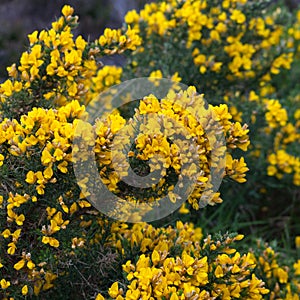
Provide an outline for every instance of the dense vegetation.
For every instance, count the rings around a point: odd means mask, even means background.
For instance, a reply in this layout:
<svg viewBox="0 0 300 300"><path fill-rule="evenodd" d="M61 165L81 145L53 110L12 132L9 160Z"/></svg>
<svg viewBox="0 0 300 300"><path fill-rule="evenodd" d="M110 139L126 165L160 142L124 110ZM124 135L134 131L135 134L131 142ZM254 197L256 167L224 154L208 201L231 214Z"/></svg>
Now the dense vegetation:
<svg viewBox="0 0 300 300"><path fill-rule="evenodd" d="M298 219L300 190L300 92L298 83L300 42L300 12L292 12L266 1L228 0L167 0L147 4L140 12L128 11L122 29L107 28L99 38L89 42L73 33L78 24L73 8L67 5L62 8L62 16L54 22L49 30L35 31L28 36L29 44L20 61L7 68L8 78L0 86L0 299L203 299L300 299L300 227ZM153 85L153 93L125 105L107 102L103 92L115 93L115 86L126 80L143 77ZM80 181L75 173L77 165L85 165L91 152L94 156L99 177L108 190L120 198L104 213L96 205L89 189L95 182L88 166ZM151 223L142 222L147 213L160 205L162 196L167 196L171 207L182 200L176 191L176 184L188 195L185 204L164 219L158 218ZM127 177L131 166L140 177L157 170L161 178L147 189L138 189L124 184L120 175ZM80 136L78 129L89 116L92 108L102 107L109 109L119 107L108 114L98 115L92 127L84 127ZM104 59L115 54L123 55L128 59L123 67L102 64ZM163 77L172 83L163 97L157 96ZM224 179L219 192L215 192L212 179L213 173ZM196 184L191 189L183 184L186 177L195 179ZM126 101L128 94L123 89L119 101ZM131 207L147 207L147 211L133 211ZM128 137L120 141L117 136L125 132Z"/></svg>

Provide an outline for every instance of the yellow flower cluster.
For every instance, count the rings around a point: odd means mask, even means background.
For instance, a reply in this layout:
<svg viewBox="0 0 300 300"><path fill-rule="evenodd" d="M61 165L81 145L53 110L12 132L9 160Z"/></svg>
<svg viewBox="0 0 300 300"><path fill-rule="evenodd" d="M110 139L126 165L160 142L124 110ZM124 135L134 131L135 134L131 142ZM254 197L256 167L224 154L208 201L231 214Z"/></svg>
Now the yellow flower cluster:
<svg viewBox="0 0 300 300"><path fill-rule="evenodd" d="M64 174L68 172L67 166L71 159L71 155L66 153L70 150L75 125L68 122L68 118L79 118L85 110L77 101L73 101L57 110L47 110L40 108L35 108L26 115L22 116L20 121L6 119L0 124L1 130L1 142L2 148L4 144L8 146L8 153L16 157L25 157L30 158L36 150L33 149L39 148L41 157L39 162L44 168L36 172L30 171L26 174L25 181L29 184L35 184L37 193L43 196L46 184L56 182L53 178L53 168L55 164L57 169ZM23 202L19 199L10 201L16 204L17 207Z"/></svg>
<svg viewBox="0 0 300 300"><path fill-rule="evenodd" d="M300 23L300 12L295 13L295 21L285 26L282 20L283 16L289 14L281 8L272 9L267 6L265 11L259 6L264 4L245 0L241 1L224 0L220 1L203 1L197 0L177 1L167 0L148 4L138 13L134 10L127 13L125 17L125 22L137 30L143 41L142 46L131 57L132 72L142 75L154 74L159 75L158 65L166 78L177 72L179 77L187 84L195 85L197 89L205 92L206 97L215 104L219 104L224 99L234 120L240 122L246 120L252 123L253 143L252 151L253 157L273 155L279 150L287 153L286 157L292 158L291 162L286 164L292 164L295 173L293 183L298 185L299 179L298 170L299 152L290 148L297 148L287 141L287 135L297 143L299 128L292 116L298 103L295 99L289 102L285 99L286 92L279 92L283 85L280 79L287 80L287 70L291 69L294 62L299 59ZM272 165L264 172L266 180L269 180L266 174L283 179L281 167ZM255 121L261 121L261 113L265 119L264 123ZM157 55L161 52L166 55ZM257 165L253 160L252 165Z"/></svg>
<svg viewBox="0 0 300 300"><path fill-rule="evenodd" d="M28 294L36 295L53 287L53 282L58 276L52 264L48 264L49 256L43 257L45 249L61 249L61 231L67 230L67 226L74 227L70 218L81 210L91 206L79 192L76 183L71 181L72 143L77 122L84 112L83 103L87 104L103 90L119 82L122 74L122 69L114 66L104 66L97 61L99 57L135 48L140 42L134 30L128 28L122 33L118 29L118 39L107 40L104 46L102 37L90 44L79 35L75 40L72 31L77 25L77 17L73 15L73 8L67 5L62 8L62 16L52 26L50 30L35 31L28 36L30 45L28 50L21 55L20 64L14 64L7 69L10 78L0 85L1 110L0 119L0 142L1 213L1 255L0 259L1 265L6 271L6 277L1 279L1 288L0 297L4 299L17 292L24 296ZM85 243L77 229L76 237L70 237L69 244L72 249ZM107 38L110 34L109 29L102 35Z"/></svg>
<svg viewBox="0 0 300 300"><path fill-rule="evenodd" d="M97 122L96 127L97 138L95 144L96 158L99 164L100 174L103 183L107 185L108 189L114 193L126 198L130 201L153 203L167 193L171 202L175 202L179 195L172 193L174 186L171 176L178 177L177 185L182 185L185 178L194 178L195 186L188 199L194 209L199 209L199 205L213 205L222 201L217 193L213 190L213 186L209 179L211 175L211 166L215 167L217 173L225 172L219 176L228 176L241 183L246 181L245 174L248 170L244 158L234 159L229 151L225 162L223 155L227 147L228 151L238 148L246 152L249 143L247 124L243 126L238 122L231 122L232 117L226 105L214 106L209 106L209 110L204 108L205 105L203 95L197 95L194 87L190 87L185 91L176 92L172 90L160 101L153 95L146 96L141 100L133 118L127 124L124 118L117 113L109 115L106 119ZM149 162L149 172L160 172L159 182L154 183L148 191L148 197L143 197L144 191L137 192L134 196L128 195L120 188L121 176L127 176L131 167L127 162L128 157L133 162ZM89 171L81 177L80 186L85 190L87 185L93 185L94 178L90 176ZM92 136L88 137L88 132L81 135L85 140L88 146L91 142ZM75 152L83 158L84 149L76 148ZM226 137L224 144L218 141L218 135ZM214 134L213 138L207 136L207 130L212 130ZM122 131L122 140L116 140L115 135L119 136ZM153 182L157 181L157 176L153 178ZM197 171L200 165L201 172ZM130 145L132 140L134 146ZM183 168L186 163L188 167ZM173 175L169 175L171 170ZM205 191L205 196L201 199Z"/></svg>
<svg viewBox="0 0 300 300"><path fill-rule="evenodd" d="M286 125L288 119L288 115L286 109L283 108L278 100L271 99L267 99L269 100L266 100L266 106L267 110L265 116L266 120L268 124L271 128L275 128L279 126L284 127L282 126Z"/></svg>
<svg viewBox="0 0 300 300"><path fill-rule="evenodd" d="M253 258L257 267L258 274L262 276L266 282L267 286L271 288L270 299L274 299L299 300L300 288L299 278L300 270L300 260L294 261L291 267L284 265L279 262L279 254L274 251L268 244L261 243L261 241L258 241L258 249L256 254L253 254Z"/></svg>
<svg viewBox="0 0 300 300"><path fill-rule="evenodd" d="M269 155L268 159L269 165L267 170L269 176L275 176L279 179L282 179L284 174L289 174L293 172L294 174L293 178L293 182L296 186L300 186L300 158L289 154L284 150L279 150L275 153L273 153Z"/></svg>
<svg viewBox="0 0 300 300"><path fill-rule="evenodd" d="M293 174L293 185L300 186L300 156L297 151L300 138L300 111L299 109L294 112L293 116L288 118L288 114L286 109L282 108L279 102L275 100L269 100L268 105L268 111L265 116L268 121L270 128L280 127L274 139L273 151L268 156L268 161L269 165L267 171L269 176L274 176L279 179L283 178L285 174Z"/></svg>
<svg viewBox="0 0 300 300"><path fill-rule="evenodd" d="M75 99L84 104L88 103L106 88L119 83L122 72L121 68L111 66L101 67L97 60L105 55L111 55L117 52L120 53L126 50L133 50L140 45L140 37L129 27L126 31L106 29L99 39L90 44L79 35L75 40L72 30L77 24L77 17L73 15L73 8L64 5L62 12L63 16L53 23L50 30L35 31L28 36L30 44L29 50L22 54L19 67L15 64L7 68L10 78L0 85L0 97L2 104L2 110L7 111L5 116L18 116L29 111L33 106L45 107L60 106Z"/></svg>
<svg viewBox="0 0 300 300"><path fill-rule="evenodd" d="M291 270L279 260L280 254L275 252L270 246L259 241L255 251L242 254L234 248L232 243L243 239L243 235L233 234L213 237L209 235L203 239L202 229L193 225L177 221L176 225L165 228L156 228L149 224L144 223L134 224L131 229L125 223L113 223L111 227L112 236L109 243L114 244L122 255L126 255L124 249L129 247L132 254L139 253L137 257L126 261L122 266L125 273L125 278L113 283L107 291L110 299L204 299L270 299L299 300L300 284L299 278L300 272L300 261L294 261ZM104 300L103 294L98 294L95 300Z"/></svg>
<svg viewBox="0 0 300 300"><path fill-rule="evenodd" d="M92 77L93 87L95 90L95 92L98 91L102 91L109 87L113 86L113 85L121 83L122 68L113 66L105 66L97 72L97 76L93 78ZM97 97L96 92L95 94Z"/></svg>
<svg viewBox="0 0 300 300"><path fill-rule="evenodd" d="M174 31L174 29L187 28L187 39L181 42L186 42L186 47L192 49L192 55L194 60L194 64L199 67L199 71L202 75L207 72L220 73L222 69L227 75L225 75L227 80L232 81L238 79L247 79L252 78L262 71L260 57L265 55L271 48L276 46L280 43L283 32L283 27L275 22L273 17L268 15L261 17L251 17L242 11L246 10L247 0L243 1L229 1L225 0L217 3L212 4L206 1L173 1L169 0L161 2L146 4L144 8L138 14L135 10L129 11L125 17L125 22L140 32L142 38L147 39L154 33L163 36L171 35ZM273 59L270 71L273 74L278 74L281 68L289 69L290 65L293 60L293 53L285 53ZM143 29L146 22L146 36L144 36ZM249 39L250 34L258 39ZM287 46L292 47L291 42Z"/></svg>
<svg viewBox="0 0 300 300"><path fill-rule="evenodd" d="M149 78L150 82L152 77L153 79L154 84L158 85L159 83L160 82L154 79L164 78L164 77L161 70L154 70L156 71L153 71L149 74ZM170 80L174 82L181 82L181 78L178 76L178 72L175 72L171 77L170 75Z"/></svg>
<svg viewBox="0 0 300 300"><path fill-rule="evenodd" d="M53 287L53 282L57 277L48 263L39 257L35 251L40 248L44 249L60 250L64 242L64 231L69 232L76 225L78 229L89 227L92 222L83 220L78 227L76 215L80 215L92 205L85 200L85 191L80 193L74 180L71 166L74 161L71 150L74 140L75 130L80 118L86 117L85 109L76 99L56 109L34 108L18 120L5 118L0 124L0 146L2 158L0 172L4 188L1 192L1 224L3 241L1 245L4 254L3 267L9 268L9 256L14 262L9 276L3 279L2 284L8 296L10 288L15 288L19 284L13 280L20 272L26 274L23 280L24 284L19 291L24 295L30 292L36 295ZM127 170L122 167L128 157L143 161L148 161L157 155L158 160L153 160L149 165L151 170L162 166L167 169L173 168L175 176L179 175L183 160L188 159L191 145L195 144L196 155L202 170L200 177L196 178L197 186L191 195L189 201L195 209L199 209L199 200L210 175L210 166L218 167L224 151L237 148L246 150L249 144L247 127L235 122L231 122L231 116L226 105L209 107L211 111L205 109L203 95L198 95L194 87L190 87L185 91L176 93L171 90L167 96L160 101L151 94L141 100L135 116L129 123L151 116L149 123L141 122L136 130L143 133L135 137L135 149L125 155L121 151L119 156L114 154L114 159L119 159L118 168L125 174ZM123 195L124 191L118 186L119 180L116 171L111 171L111 146L116 134L126 126L126 120L116 111L108 116L105 120L98 120L94 127L96 134L95 152L101 178L110 191ZM234 159L228 152L225 171L221 176L230 176L238 182L244 182L245 173L248 169L242 159ZM84 232L68 237L67 255L71 254L73 250L82 248L87 243ZM170 201L176 201L176 195L171 193L172 185L166 178L153 189L152 197L160 197L159 191L170 193ZM216 134L225 135L225 145L219 144L217 138L209 140L205 133L206 129L204 124L211 127ZM27 227L34 223L36 234L30 245L26 245ZM12 186L8 173L13 171L10 167L11 163L18 165L23 171L15 170L16 181ZM214 194L212 189L211 197L207 197L205 204L214 204L220 202L219 193ZM196 166L192 164L181 176L192 176ZM98 72L98 77L106 78L112 75L104 68ZM176 134L185 136L189 142L175 139ZM95 137L87 134L83 136L87 142ZM202 236L197 229L198 235L193 231L195 241ZM182 149L187 152L186 158L179 154ZM85 155L79 149L80 159L84 159ZM133 246L137 237L131 233ZM210 159L212 149L218 153ZM137 194L134 201L143 201ZM92 241L97 245L97 237ZM187 294L192 291L189 286ZM125 140L130 138L125 134ZM192 229L186 228L188 233ZM119 249L120 243L115 245ZM203 262L199 259L199 266ZM170 142L167 138L174 139Z"/></svg>
<svg viewBox="0 0 300 300"><path fill-rule="evenodd" d="M100 46L105 47L109 47L104 50L105 55L106 54L112 54L119 53L119 54L123 52L127 49L132 50L136 50L137 46L141 46L141 41L140 37L136 34L136 31L130 28L130 25L124 34L123 35L121 30L119 28L118 30L114 29L106 28L103 35L101 35L98 42L99 42Z"/></svg>
<svg viewBox="0 0 300 300"><path fill-rule="evenodd" d="M289 28L288 33L291 38L291 43L296 44L293 46L297 47L297 53L299 53L300 49L299 44L297 43L300 39L300 12L298 11L296 11L296 20L291 28Z"/></svg>
<svg viewBox="0 0 300 300"><path fill-rule="evenodd" d="M161 3L151 3L146 5L144 9L140 12L140 16L135 10L128 12L124 19L127 24L132 24L134 29L139 30L139 27L135 24L141 19L148 20L149 22L147 28L147 32L149 35L154 32L159 34L164 35L168 29L173 28L177 25L175 20L168 20L165 15L170 9L170 6L165 3L159 4ZM156 8L159 7L159 9Z"/></svg>
<svg viewBox="0 0 300 300"><path fill-rule="evenodd" d="M77 21L72 8L65 5L62 11L63 16L53 23L51 30L32 33L29 37L30 47L21 57L19 67L15 64L8 69L10 78L0 86L1 104L0 142L1 210L1 266L7 271L1 281L1 285L3 298L10 297L13 293L37 295L54 287L54 280L64 272L55 271L62 262L79 249L85 249L85 245L98 244L102 234L98 234L93 238L86 238L85 229L96 223L103 224L97 219L89 220L84 212L92 206L85 199L86 194L84 188L80 192L71 166L75 158L72 154L76 128L81 118L86 117L85 108L80 104L88 104L99 92L120 81L122 69L112 66L104 66L99 69L96 60L97 55L120 53L126 49L134 50L141 42L134 30L129 28L122 35L120 30L107 29L101 37L93 43L88 43L80 36L74 40L72 30ZM166 98L160 101L151 95L142 99L136 113L136 120L157 113L160 122L153 122L147 126L141 123L139 130L144 133L135 137L135 153L120 153L114 157L119 162L118 167L125 176L127 170L122 168L124 162L131 158L140 162L149 160L154 156L163 157L162 161L152 161L150 165L151 170L161 165L167 169L173 169L176 176L180 175L180 170L184 159L188 158L190 153L185 157L180 157L179 147L190 150L185 141L171 141L166 138L181 133L180 126L185 128L183 132L195 146L197 157L203 171L196 180L199 184L190 201L195 208L199 207L198 201L205 186L210 172L210 165L216 168L227 145L229 149L239 148L246 150L249 143L247 128L230 121L231 117L226 106L210 108L215 115L210 115L200 106L204 106L203 95L196 95L195 88L191 87L186 91L177 94L170 92ZM110 168L112 163L110 149L115 136L126 124L125 119L117 112L111 114L104 120L97 120L94 129L97 135L94 149L102 181L107 185L108 189L116 193L125 193L120 187L118 174ZM234 159L228 154L232 158L226 170L230 170L230 176L240 182L248 168L244 167L244 162ZM221 136L226 135L226 145L219 145L217 139L208 141L203 124L208 124L212 121L216 122L216 129ZM172 202L176 201L176 195L171 195L172 185L166 178L151 193L158 196L157 192L170 192ZM218 193L206 198L209 205L221 201ZM191 176L196 166L192 165L184 176ZM212 149L217 149L218 155L209 159ZM95 137L88 134L84 137L86 141ZM179 82L178 74L174 73L172 78ZM135 194L135 202L144 200ZM64 253L60 262L58 258L60 251ZM171 120L167 122L162 116L167 115ZM200 117L202 124L195 118L196 114ZM78 147L81 159L85 157ZM127 198L132 201L131 192ZM22 280L16 280L22 273ZM98 213L91 209L93 215ZM195 238L201 239L198 233ZM226 172L220 176L227 176ZM174 121L178 127L173 126Z"/></svg>
<svg viewBox="0 0 300 300"><path fill-rule="evenodd" d="M75 200L71 206L64 205L63 196L59 197L56 208L39 204L52 189L49 185L58 184L60 175L67 176L72 157L70 152L76 120L84 111L77 101L73 101L57 110L52 109L48 110L40 108L35 108L26 115L21 116L21 121L5 119L0 124L1 131L0 148L4 158L0 173L2 183L6 188L1 190L1 217L5 224L1 220L1 236L5 239L1 241L2 252L9 255L14 262L13 269L10 274L12 279L15 271L26 272L28 282L32 282L34 295L38 295L41 290L46 290L53 287L52 281L58 276L51 271L45 271L45 262L36 262L37 258L32 247L37 247L39 232L41 237L41 243L55 248L59 247L59 240L52 236L69 225L69 220L63 220L63 213L65 217L67 213L73 214L78 208ZM15 186L9 186L10 177L5 176L5 169L13 161L19 161L19 166L23 172L18 171L18 182L15 182ZM27 245L28 249L24 248L27 234L26 227L33 222L37 222L35 214L30 215L36 208L41 217L36 225L33 245ZM9 285L2 279L2 289L18 284L8 281ZM9 268L9 260L4 261L1 256L4 268ZM22 288L22 295L26 295L28 291L27 285ZM69 190L65 192L64 199L68 199ZM48 220L48 225L42 223ZM29 169L28 164L32 165Z"/></svg>

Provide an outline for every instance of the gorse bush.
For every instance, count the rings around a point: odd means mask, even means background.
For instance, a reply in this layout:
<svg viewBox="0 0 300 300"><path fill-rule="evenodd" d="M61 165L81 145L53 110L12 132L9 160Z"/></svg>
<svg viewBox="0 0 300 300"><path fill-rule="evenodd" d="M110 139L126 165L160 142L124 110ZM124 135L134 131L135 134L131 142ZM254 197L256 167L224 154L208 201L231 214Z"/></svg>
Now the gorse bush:
<svg viewBox="0 0 300 300"><path fill-rule="evenodd" d="M140 12L130 11L125 17L125 22L138 32L142 40L141 46L128 56L128 63L124 69L123 79L139 76L170 77L175 75L187 84L193 85L200 91L204 93L207 100L214 104L226 103L234 120L247 123L249 127L251 144L245 158L250 169L247 184L242 187L236 186L237 194L227 187L224 191L225 198L238 198L237 206L247 206L250 215L255 215L254 221L268 217L276 219L285 210L290 215L297 211L296 201L299 197L299 165L300 161L299 144L299 85L298 81L300 12L290 13L285 6L275 5L270 1L168 1L159 1L146 5ZM297 235L296 219L293 217L289 228ZM247 204L250 197L252 205Z"/></svg>
<svg viewBox="0 0 300 300"><path fill-rule="evenodd" d="M77 100L82 104L87 104L106 87L118 83L122 70L113 66L106 66L102 69L98 64L97 57L118 53L122 53L126 49L130 49L134 50L140 43L140 39L136 33L129 27L126 31L106 29L103 35L96 41L89 43L80 36L74 39L72 31L77 25L78 16L72 16L73 9L64 8L62 17L52 24L52 28L48 31L44 30L40 32L36 31L28 36L30 45L29 50L23 53L20 59L20 66L14 64L8 68L8 73L11 78L5 81L1 86L1 102L2 118L9 117L19 117L21 114L26 113L34 107L39 107L48 108L61 106L73 100Z"/></svg>
<svg viewBox="0 0 300 300"><path fill-rule="evenodd" d="M208 7L205 1L172 1L148 4L140 13L128 12L123 29L108 29L95 41L86 41L80 36L75 38L72 31L77 25L77 17L73 15L73 9L67 5L62 8L62 15L49 29L29 34L29 47L21 56L19 63L7 68L9 77L0 87L0 270L0 299L63 299L209 299L299 299L300 285L300 262L295 260L286 261L270 246L261 242L246 251L236 249L234 243L243 239L243 235L235 233L204 235L200 227L172 219L169 226L153 225L142 222L145 211L139 211L131 217L130 205L146 204L149 209L159 204L161 196L167 195L171 204L180 200L174 189L186 177L195 178L196 184L186 200L194 211L207 204L213 206L222 202L220 193L215 192L209 180L214 169L221 178L246 184L247 163L256 155L265 155L267 174L298 185L298 157L296 144L299 137L299 110L288 111L272 94L276 92L272 78L290 65L297 52L297 22L288 30L286 44L280 40L285 28L276 9L261 20L252 13L258 4L231 1L217 2ZM138 76L149 76L154 88L159 89L155 78L164 76L171 78L174 84L161 100L152 93L134 103L133 107L123 106L104 116L97 116L94 124L85 127L90 105L114 107L100 93L134 74ZM96 210L90 198L88 186L96 184L89 168L78 178L75 174L75 164L84 164L91 152L97 164L97 174L108 191L122 198L115 206L112 201L108 216ZM130 167L136 168L138 176L158 169L161 179L146 190L126 186L119 175L127 176ZM260 116L265 121L264 126L258 128L259 136L272 144L271 150L254 145L245 159L244 155L250 146L248 126L242 122L249 117L255 127ZM130 58L127 67L104 66L101 60L104 56L124 53ZM176 85L182 79L191 85L184 90ZM120 214L125 221L140 222L133 225L112 218L120 219ZM177 214L187 213L188 209L183 205ZM203 97L212 98L212 104L206 105ZM209 139L208 128L213 130L215 138ZM183 170L184 161L190 162L190 168ZM246 20L251 17L249 24L251 30L247 31ZM230 44L226 49L221 44L226 41ZM242 41L243 31L249 42ZM256 114L250 110L252 106L257 108ZM168 56L161 55L166 47ZM239 110L244 104L249 110ZM124 139L116 140L121 132ZM294 103L290 96L285 101ZM198 165L193 164L196 155ZM195 170L201 168L200 176ZM294 50L285 54L285 49ZM206 94L197 94L195 89ZM146 124L147 117L153 118Z"/></svg>
<svg viewBox="0 0 300 300"><path fill-rule="evenodd" d="M29 36L30 48L21 55L20 66L15 64L8 69L10 78L1 85L2 112L1 133L1 226L3 229L1 247L5 256L0 259L6 274L1 285L6 295L15 296L19 294L37 295L53 287L53 281L61 276L66 276L66 266L74 254L74 249L90 247L95 244L96 249L105 244L102 240L102 216L94 210L78 187L72 166L74 154L71 150L76 127L85 111L83 104L87 104L104 88L116 83L120 80L121 70L114 67L103 67L97 64L96 58L108 54L119 53L125 50L133 50L141 43L134 30L127 28L123 35L121 30L106 30L98 40L89 44L79 36L74 40L71 30L76 24L77 18L72 16L72 8L65 6L62 11L63 17L54 23L49 31L35 32ZM165 115L178 116L177 122L184 125L187 119L189 133L194 140L198 140L199 152L202 167L205 172L197 179L200 183L188 200L196 208L209 174L209 158L211 150L201 126L193 116L191 107L176 107L175 94L170 93L161 103L153 96L145 97L140 103L135 116L160 112ZM109 156L114 135L124 127L125 119L116 112L103 121L98 121L95 125L97 136L95 149L100 175L109 190L117 194L123 192ZM162 133L154 135L150 132L144 131L142 135L135 137L135 147L130 156L145 162L157 152L165 156L167 168L179 173L181 165L178 148L175 142L171 144ZM223 134L223 127L227 136L228 149L238 147L246 150L249 143L247 135L248 130L237 122L232 124L226 105L213 108L217 119L223 126L217 129ZM242 182L248 169L243 159L235 160L228 151L225 175ZM195 96L195 88L191 87L181 95L181 103L193 101L199 105L203 100L201 95ZM154 189L172 191L172 184L161 182ZM137 195L131 196L123 195L127 201L146 201ZM216 193L210 200L212 204L222 201ZM78 149L80 156L84 158L84 152ZM84 174L85 184L89 174ZM159 123L155 124L159 133ZM127 170L121 165L123 173ZM149 196L148 202L153 201Z"/></svg>
<svg viewBox="0 0 300 300"><path fill-rule="evenodd" d="M179 221L174 227L162 228L155 228L148 224L136 224L130 229L122 227L119 232L122 238L119 247L120 252L128 247L129 240L132 255L130 260L123 264L124 277L117 282L113 283L108 292L109 296L113 299L299 299L299 261L290 263L291 267L282 263L282 259L270 245L258 242L255 249L242 254L235 250L233 243L242 239L243 235L229 234L203 237L200 227L194 228L193 224L184 224ZM100 294L96 299L105 299Z"/></svg>

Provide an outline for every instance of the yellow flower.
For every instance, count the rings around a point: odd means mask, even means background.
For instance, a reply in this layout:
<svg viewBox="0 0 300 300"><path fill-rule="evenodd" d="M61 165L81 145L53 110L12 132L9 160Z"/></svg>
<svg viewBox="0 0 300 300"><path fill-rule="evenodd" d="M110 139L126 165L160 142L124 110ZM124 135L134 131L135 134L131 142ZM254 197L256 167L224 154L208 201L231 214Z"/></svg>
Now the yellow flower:
<svg viewBox="0 0 300 300"><path fill-rule="evenodd" d="M80 34L76 39L75 44L77 49L83 51L85 48L87 44L87 43Z"/></svg>
<svg viewBox="0 0 300 300"><path fill-rule="evenodd" d="M135 11L137 10L130 10L132 11L128 11L127 14L126 14L124 19L127 24L136 23L139 19L139 14Z"/></svg>
<svg viewBox="0 0 300 300"><path fill-rule="evenodd" d="M21 292L22 290L22 295L24 295L24 296L28 294L28 287L29 286L25 285L23 286Z"/></svg>
<svg viewBox="0 0 300 300"><path fill-rule="evenodd" d="M15 78L17 78L18 73L17 70L15 62L12 66L8 67L7 66L7 71L9 76Z"/></svg>
<svg viewBox="0 0 300 300"><path fill-rule="evenodd" d="M16 216L15 220L16 224L20 226L24 224L23 223L25 220L25 216L22 214L18 216Z"/></svg>
<svg viewBox="0 0 300 300"><path fill-rule="evenodd" d="M234 239L235 241L239 241L243 239L244 239L244 235L242 234L238 234Z"/></svg>
<svg viewBox="0 0 300 300"><path fill-rule="evenodd" d="M14 267L16 270L20 270L21 269L25 266L26 260L24 259L22 259L14 265Z"/></svg>
<svg viewBox="0 0 300 300"><path fill-rule="evenodd" d="M249 94L249 101L258 101L259 100L259 96L254 92L256 91L251 90Z"/></svg>
<svg viewBox="0 0 300 300"><path fill-rule="evenodd" d="M2 166L3 165L4 157L1 153L0 155L0 166Z"/></svg>
<svg viewBox="0 0 300 300"><path fill-rule="evenodd" d="M149 78L154 79L159 78L157 79L163 78L163 76L161 70L155 70L157 71L152 71L149 76Z"/></svg>
<svg viewBox="0 0 300 300"><path fill-rule="evenodd" d="M215 270L214 273L217 278L220 278L224 276L223 270L221 266L219 265L218 265Z"/></svg>
<svg viewBox="0 0 300 300"><path fill-rule="evenodd" d="M105 300L105 299L100 293L98 294L97 295L95 299L96 300Z"/></svg>
<svg viewBox="0 0 300 300"><path fill-rule="evenodd" d="M246 17L245 16L240 10L234 9L230 17L230 19L235 21L239 24L243 24L246 20Z"/></svg>
<svg viewBox="0 0 300 300"><path fill-rule="evenodd" d="M300 258L298 261L293 264L293 266L295 270L295 275L300 275Z"/></svg>
<svg viewBox="0 0 300 300"><path fill-rule="evenodd" d="M186 207L186 203L183 203L178 211L180 214L188 214L190 212L188 208Z"/></svg>
<svg viewBox="0 0 300 300"><path fill-rule="evenodd" d="M64 152L60 149L58 148L56 148L53 155L55 157L56 161L58 161L62 160L64 156Z"/></svg>
<svg viewBox="0 0 300 300"><path fill-rule="evenodd" d="M70 213L71 215L78 210L78 206L76 202L75 202L71 205L70 209Z"/></svg>
<svg viewBox="0 0 300 300"><path fill-rule="evenodd" d="M206 56L204 54L201 54L197 55L194 59L194 63L197 65L201 65L205 63L206 61Z"/></svg>
<svg viewBox="0 0 300 300"><path fill-rule="evenodd" d="M196 260L185 252L182 255L182 260L185 267L190 267L195 261Z"/></svg>
<svg viewBox="0 0 300 300"><path fill-rule="evenodd" d="M44 236L43 235L42 241L44 244L48 244L49 242L50 246L57 248L58 246L59 248L59 241L56 239L52 237Z"/></svg>
<svg viewBox="0 0 300 300"><path fill-rule="evenodd" d="M37 30L32 33L28 35L28 37L30 44L31 45L35 44L38 40L38 32Z"/></svg>
<svg viewBox="0 0 300 300"><path fill-rule="evenodd" d="M116 298L120 293L119 289L118 282L114 282L110 288L109 287L108 293L112 298Z"/></svg>
<svg viewBox="0 0 300 300"><path fill-rule="evenodd" d="M154 250L151 255L151 258L153 265L157 265L158 264L160 260L160 256L158 252L155 250Z"/></svg>
<svg viewBox="0 0 300 300"><path fill-rule="evenodd" d="M30 184L34 184L36 181L36 176L34 172L33 171L29 171L26 176L26 177L25 181Z"/></svg>
<svg viewBox="0 0 300 300"><path fill-rule="evenodd" d="M231 155L227 153L226 158L226 171L229 176L236 181L240 183L246 182L246 177L245 179L246 174L245 173L250 169L248 169L246 164L244 161L244 157L241 157L240 160L236 159L233 159Z"/></svg>
<svg viewBox="0 0 300 300"><path fill-rule="evenodd" d="M62 9L62 14L66 17L71 16L73 14L74 10L71 6L67 5L64 5Z"/></svg>
<svg viewBox="0 0 300 300"><path fill-rule="evenodd" d="M48 167L44 170L43 175L45 179L51 179L53 175L53 171L51 166Z"/></svg>
<svg viewBox="0 0 300 300"><path fill-rule="evenodd" d="M46 147L42 152L41 161L43 165L48 165L51 161L52 163L53 158L48 149Z"/></svg>
<svg viewBox="0 0 300 300"><path fill-rule="evenodd" d="M178 296L176 295L178 294L173 292L170 298L170 300L179 300Z"/></svg>
<svg viewBox="0 0 300 300"><path fill-rule="evenodd" d="M234 265L231 271L233 274L239 273L241 269L240 268L238 265L234 264Z"/></svg>
<svg viewBox="0 0 300 300"><path fill-rule="evenodd" d="M285 126L288 120L288 115L286 109L282 107L282 106L279 101L280 100L271 99L267 99L264 101L267 109L267 111L265 114L265 118L271 128L275 128L279 126Z"/></svg>
<svg viewBox="0 0 300 300"><path fill-rule="evenodd" d="M282 268L278 268L277 273L279 280L280 283L287 283L288 279L288 273L284 270Z"/></svg>
<svg viewBox="0 0 300 300"><path fill-rule="evenodd" d="M172 75L171 80L177 82L179 82L183 79L179 76L178 72L176 72Z"/></svg>
<svg viewBox="0 0 300 300"><path fill-rule="evenodd" d="M16 230L11 234L13 238L13 241L17 241L20 236L21 232L21 229L18 229Z"/></svg>
<svg viewBox="0 0 300 300"><path fill-rule="evenodd" d="M2 289L6 289L11 285L9 281L7 281L3 278L2 280L1 278L0 284Z"/></svg>
<svg viewBox="0 0 300 300"><path fill-rule="evenodd" d="M67 173L68 171L68 167L67 169L68 163L69 162L64 161L57 166L57 168L63 173Z"/></svg>
<svg viewBox="0 0 300 300"><path fill-rule="evenodd" d="M45 187L42 183L40 186L39 184L36 188L37 193L40 195L44 195L45 191L44 190Z"/></svg>
<svg viewBox="0 0 300 300"><path fill-rule="evenodd" d="M28 269L32 270L35 266L35 264L31 261L33 260L29 260L27 263L27 265Z"/></svg>
<svg viewBox="0 0 300 300"><path fill-rule="evenodd" d="M7 79L9 80L7 80L3 83L0 86L2 90L4 95L8 97L12 95L13 91L13 85L11 81L12 80Z"/></svg>
<svg viewBox="0 0 300 300"><path fill-rule="evenodd" d="M12 242L8 244L8 248L7 253L10 255L14 255L15 253L16 248L17 248L15 243L13 242Z"/></svg>

